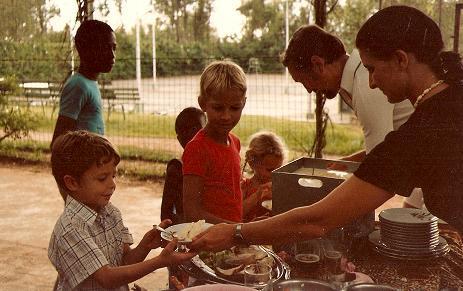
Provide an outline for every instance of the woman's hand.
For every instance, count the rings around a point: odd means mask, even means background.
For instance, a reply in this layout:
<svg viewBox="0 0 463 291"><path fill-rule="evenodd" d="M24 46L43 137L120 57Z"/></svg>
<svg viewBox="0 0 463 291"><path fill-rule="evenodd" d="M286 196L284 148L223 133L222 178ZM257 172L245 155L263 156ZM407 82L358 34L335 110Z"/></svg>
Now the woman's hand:
<svg viewBox="0 0 463 291"><path fill-rule="evenodd" d="M233 237L235 226L231 224L226 224L222 223L213 226L209 228L205 231L197 235L193 240L189 247L191 250L198 251L206 250L207 251L218 251L230 248L233 244Z"/></svg>

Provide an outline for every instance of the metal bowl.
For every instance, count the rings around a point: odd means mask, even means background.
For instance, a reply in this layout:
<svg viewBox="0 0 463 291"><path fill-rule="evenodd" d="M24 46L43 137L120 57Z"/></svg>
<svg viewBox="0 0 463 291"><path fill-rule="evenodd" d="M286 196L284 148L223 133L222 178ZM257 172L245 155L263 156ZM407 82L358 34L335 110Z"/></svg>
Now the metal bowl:
<svg viewBox="0 0 463 291"><path fill-rule="evenodd" d="M232 276L227 278L220 276L213 270L208 267L203 263L201 264L197 264L193 263L193 259L186 263L179 265L179 268L186 272L191 277L202 281L206 283L215 284L219 283L224 284L232 284L244 286L244 280L243 276ZM272 273L272 277L275 281L289 279L290 273L290 267L280 258L272 251L262 246L257 246L262 250L267 253L267 255L273 258L275 263ZM199 258L196 262L203 262Z"/></svg>
<svg viewBox="0 0 463 291"><path fill-rule="evenodd" d="M346 289L346 291L396 291L399 290L390 286L384 285L380 285L368 283L359 283L361 284L356 284L348 286Z"/></svg>
<svg viewBox="0 0 463 291"><path fill-rule="evenodd" d="M262 290L265 291L278 291L282 290L301 291L309 291L313 290L322 291L335 291L334 287L331 285L329 283L317 280L303 280L294 279L290 280L287 280L274 283L272 287Z"/></svg>

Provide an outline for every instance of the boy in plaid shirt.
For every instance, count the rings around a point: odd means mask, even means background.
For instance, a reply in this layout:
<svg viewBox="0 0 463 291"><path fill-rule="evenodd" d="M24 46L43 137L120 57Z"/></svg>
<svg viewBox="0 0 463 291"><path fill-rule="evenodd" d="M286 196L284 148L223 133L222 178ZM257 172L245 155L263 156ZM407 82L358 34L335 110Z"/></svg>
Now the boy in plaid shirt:
<svg viewBox="0 0 463 291"><path fill-rule="evenodd" d="M142 277L159 268L178 264L193 257L195 253L175 253L176 239L169 243L164 249L159 256L144 261L150 250L161 246L159 231L152 229L147 232L137 247L133 249L129 246L133 243L132 235L123 223L120 211L114 206L109 201L116 187L115 178L120 157L118 153L108 140L101 136L85 131L74 131L58 137L53 144L51 161L53 174L58 185L69 193L66 199L65 209L56 224L49 243L48 256L58 273L56 290L128 290L128 284ZM165 220L159 225L165 227L171 224L170 220Z"/></svg>

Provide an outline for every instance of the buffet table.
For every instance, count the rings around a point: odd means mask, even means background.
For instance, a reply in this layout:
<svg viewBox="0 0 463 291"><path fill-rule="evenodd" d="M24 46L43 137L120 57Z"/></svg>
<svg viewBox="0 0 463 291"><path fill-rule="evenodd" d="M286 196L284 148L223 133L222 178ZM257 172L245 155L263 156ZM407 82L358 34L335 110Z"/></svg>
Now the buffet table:
<svg viewBox="0 0 463 291"><path fill-rule="evenodd" d="M422 261L407 261L391 259L375 252L370 247L364 255L356 255L353 259L353 263L357 266L357 270L370 276L377 283L382 283L405 290L415 289L432 290L439 290L443 288L454 288L463 286L463 249L462 240L458 232L457 232L447 225L439 225L440 235L446 239L450 247L449 253L438 259Z"/></svg>
<svg viewBox="0 0 463 291"><path fill-rule="evenodd" d="M387 285L403 290L439 290L445 288L454 288L463 287L463 247L462 238L459 233L447 225L443 224L439 224L440 235L446 239L450 247L449 253L442 257L437 259L418 261L399 260L386 257L374 251L370 246L367 240L359 241L354 249L349 256L350 261L355 265L355 271L369 275L375 283ZM217 283L225 283L223 282L215 282L200 272L194 272L193 276L190 269L189 276L184 272L191 268L191 264L181 268L175 272L184 286ZM292 279L324 279L323 269L309 271L295 264L293 259L289 258L282 258L289 264L291 271L289 277ZM289 278L285 275L282 279ZM182 288L177 289L173 288L172 290L178 290ZM378 224L375 228L379 228Z"/></svg>
<svg viewBox="0 0 463 291"><path fill-rule="evenodd" d="M446 239L450 247L449 253L438 259L419 261L398 260L386 257L372 250L367 240L360 242L350 257L350 261L356 266L355 271L366 274L372 278L375 283L387 285L403 290L439 290L445 288L454 288L463 287L463 246L460 234L447 225L439 225L440 235ZM322 279L324 275L320 272L304 272L304 270L292 264L291 278L302 279L308 278L313 279Z"/></svg>

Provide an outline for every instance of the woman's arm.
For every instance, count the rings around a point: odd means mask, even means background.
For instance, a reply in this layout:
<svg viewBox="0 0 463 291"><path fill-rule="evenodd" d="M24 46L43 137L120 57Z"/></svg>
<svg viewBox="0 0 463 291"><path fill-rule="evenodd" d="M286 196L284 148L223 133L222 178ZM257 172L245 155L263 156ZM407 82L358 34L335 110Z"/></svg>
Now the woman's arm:
<svg viewBox="0 0 463 291"><path fill-rule="evenodd" d="M205 210L202 204L202 196L204 189L204 180L202 177L194 175L185 175L183 178L183 206L184 214L186 221L197 221L201 219L205 219L209 223L215 224L225 222L230 223L232 222L218 217Z"/></svg>
<svg viewBox="0 0 463 291"><path fill-rule="evenodd" d="M265 220L244 224L242 228L242 233L245 240L251 244L268 244L279 242L279 243L310 239L324 235L332 229L350 222L355 218L372 211L394 195L378 187L364 181L354 176L352 176L323 199L315 204L309 206L296 208L284 213ZM191 244L191 248L197 250L219 250L227 248L234 244L233 235L235 226L222 224L210 228L205 232L199 235Z"/></svg>

